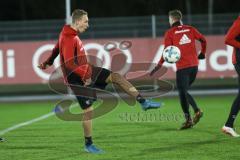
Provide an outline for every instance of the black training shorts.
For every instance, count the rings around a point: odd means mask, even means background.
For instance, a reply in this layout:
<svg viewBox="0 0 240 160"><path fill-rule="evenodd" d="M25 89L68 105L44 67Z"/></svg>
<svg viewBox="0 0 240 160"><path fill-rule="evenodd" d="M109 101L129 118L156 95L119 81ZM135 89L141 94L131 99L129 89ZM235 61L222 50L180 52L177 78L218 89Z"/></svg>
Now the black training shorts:
<svg viewBox="0 0 240 160"><path fill-rule="evenodd" d="M69 86L75 95L78 101L80 106L82 109L86 109L91 106L96 99L96 90L95 92L94 88L102 89L106 89L105 88L107 85L106 81L109 76L111 73L111 71L104 68L92 66L92 77L91 75L92 82L91 86L87 87L83 87L84 83L83 82L79 76L73 73L67 77L67 78L69 85ZM91 89L92 87L93 89Z"/></svg>

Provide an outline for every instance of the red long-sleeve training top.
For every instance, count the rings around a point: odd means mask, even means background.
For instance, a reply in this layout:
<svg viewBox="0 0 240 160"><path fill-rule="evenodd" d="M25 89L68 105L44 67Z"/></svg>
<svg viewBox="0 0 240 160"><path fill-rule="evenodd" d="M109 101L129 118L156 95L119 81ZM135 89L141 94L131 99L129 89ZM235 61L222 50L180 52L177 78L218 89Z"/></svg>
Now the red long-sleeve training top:
<svg viewBox="0 0 240 160"><path fill-rule="evenodd" d="M72 73L78 74L77 75L84 81L91 77L92 72L92 68L90 64L88 64L85 50L84 50L82 42L78 36L77 31L72 28L68 25L65 25L62 30L59 37L58 41L52 51L52 53L49 57L46 62L51 65L53 64L54 60L59 54L60 52L61 67L66 81L66 76L68 76Z"/></svg>
<svg viewBox="0 0 240 160"><path fill-rule="evenodd" d="M240 63L240 15L234 22L233 24L228 31L225 37L225 44L227 44L234 47L234 49L232 55L232 62L233 64Z"/></svg>
<svg viewBox="0 0 240 160"><path fill-rule="evenodd" d="M195 28L191 26L185 25L183 25L179 22L175 22L170 29L166 31L164 38L164 46L165 48L171 45L177 46L180 50L181 52L181 56L180 60L176 63L177 70L195 66L198 66L199 61L198 60L198 56L196 51L195 40L197 40L201 42L201 53L205 55L206 51L206 45L207 45L205 37ZM159 65L161 65L165 62L162 56L159 62Z"/></svg>

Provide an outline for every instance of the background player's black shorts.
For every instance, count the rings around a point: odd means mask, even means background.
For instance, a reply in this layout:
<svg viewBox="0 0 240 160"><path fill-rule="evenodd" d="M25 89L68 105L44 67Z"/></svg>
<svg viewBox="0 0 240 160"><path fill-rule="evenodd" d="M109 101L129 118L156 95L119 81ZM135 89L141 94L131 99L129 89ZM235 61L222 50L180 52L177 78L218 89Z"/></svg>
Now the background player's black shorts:
<svg viewBox="0 0 240 160"><path fill-rule="evenodd" d="M188 89L194 81L196 78L198 70L198 67L196 66L194 67L190 67L178 70L176 73L176 80L177 88L180 89Z"/></svg>
<svg viewBox="0 0 240 160"><path fill-rule="evenodd" d="M75 95L78 101L80 106L82 109L86 109L91 106L96 99L96 91L93 89L89 89L92 88L105 89L105 88L107 85L106 80L109 76L111 73L111 71L103 68L99 67L92 66L92 77L91 75L92 82L91 86L88 86L91 88L83 87L84 84L80 77L74 73L67 77L68 82L70 86L69 86Z"/></svg>

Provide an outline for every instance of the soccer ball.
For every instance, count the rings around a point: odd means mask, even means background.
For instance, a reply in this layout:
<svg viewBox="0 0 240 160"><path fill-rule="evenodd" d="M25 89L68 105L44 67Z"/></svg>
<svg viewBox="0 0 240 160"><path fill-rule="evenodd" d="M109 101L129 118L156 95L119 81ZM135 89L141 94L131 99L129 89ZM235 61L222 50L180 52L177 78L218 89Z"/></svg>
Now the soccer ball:
<svg viewBox="0 0 240 160"><path fill-rule="evenodd" d="M179 48L175 46L169 46L165 48L163 52L163 57L166 62L171 63L175 63L179 60L181 56L181 52Z"/></svg>

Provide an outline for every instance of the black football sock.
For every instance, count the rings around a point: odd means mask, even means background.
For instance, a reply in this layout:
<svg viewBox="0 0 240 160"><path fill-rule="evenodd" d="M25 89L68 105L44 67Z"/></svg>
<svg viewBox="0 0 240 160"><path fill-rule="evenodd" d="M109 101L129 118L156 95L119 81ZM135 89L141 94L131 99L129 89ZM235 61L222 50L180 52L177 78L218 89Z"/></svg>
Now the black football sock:
<svg viewBox="0 0 240 160"><path fill-rule="evenodd" d="M136 100L140 103L144 103L146 100L139 94L136 98Z"/></svg>
<svg viewBox="0 0 240 160"><path fill-rule="evenodd" d="M93 137L85 137L85 145L88 146L89 146L93 143L92 138Z"/></svg>
<svg viewBox="0 0 240 160"><path fill-rule="evenodd" d="M4 140L5 139L0 137L0 142L3 142Z"/></svg>
<svg viewBox="0 0 240 160"><path fill-rule="evenodd" d="M225 126L233 128L233 125L235 120L240 108L240 94L238 94L238 95L234 101L232 105L230 113L227 121L225 125Z"/></svg>

